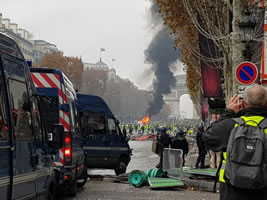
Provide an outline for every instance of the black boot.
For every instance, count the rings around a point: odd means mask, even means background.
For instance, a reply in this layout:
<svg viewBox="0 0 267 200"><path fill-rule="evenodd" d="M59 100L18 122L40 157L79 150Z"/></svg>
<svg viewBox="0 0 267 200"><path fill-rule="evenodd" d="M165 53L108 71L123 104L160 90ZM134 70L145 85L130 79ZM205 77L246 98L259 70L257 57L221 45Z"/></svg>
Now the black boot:
<svg viewBox="0 0 267 200"><path fill-rule="evenodd" d="M195 168L198 168L199 167L199 163L196 163L195 166Z"/></svg>
<svg viewBox="0 0 267 200"><path fill-rule="evenodd" d="M159 168L160 168L160 163L159 163L154 167Z"/></svg>

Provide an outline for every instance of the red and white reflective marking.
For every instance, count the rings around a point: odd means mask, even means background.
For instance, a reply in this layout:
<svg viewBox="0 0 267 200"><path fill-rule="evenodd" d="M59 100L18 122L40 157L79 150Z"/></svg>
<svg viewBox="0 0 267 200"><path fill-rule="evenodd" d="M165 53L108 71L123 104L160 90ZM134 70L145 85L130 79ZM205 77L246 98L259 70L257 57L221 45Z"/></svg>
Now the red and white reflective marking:
<svg viewBox="0 0 267 200"><path fill-rule="evenodd" d="M56 167L60 166L63 166L63 164L59 162L53 162L53 166L58 166Z"/></svg>
<svg viewBox="0 0 267 200"><path fill-rule="evenodd" d="M34 83L35 87L40 88L57 88L59 93L59 104L62 104L67 103L67 99L64 86L61 87L60 78L58 74L48 73L43 73L33 72L31 73ZM70 125L69 114L68 112L64 112L60 110L59 113L60 117L60 121L59 123L64 127L65 131L70 131Z"/></svg>
<svg viewBox="0 0 267 200"><path fill-rule="evenodd" d="M64 149L65 148L60 148L59 151L59 159L60 163L64 163L64 151L63 153Z"/></svg>

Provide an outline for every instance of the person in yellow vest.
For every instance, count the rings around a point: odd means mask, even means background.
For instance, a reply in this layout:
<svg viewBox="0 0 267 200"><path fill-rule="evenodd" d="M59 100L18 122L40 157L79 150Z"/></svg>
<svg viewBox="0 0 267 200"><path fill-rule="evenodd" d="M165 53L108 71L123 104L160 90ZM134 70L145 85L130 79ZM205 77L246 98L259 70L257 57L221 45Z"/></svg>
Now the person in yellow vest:
<svg viewBox="0 0 267 200"><path fill-rule="evenodd" d="M223 158L219 176L220 186L220 200L260 200L267 199L267 187L260 188L254 189L246 189L238 187L232 185L233 181L229 181L225 176L225 170L227 154L226 151L229 140L231 134L233 129L239 125L233 118L241 118L244 122L246 126L255 126L259 125L264 118L267 118L267 104L266 100L267 94L266 90L260 85L256 84L252 84L245 89L244 94L244 98L241 102L239 97L235 95L230 99L227 105L227 108L224 112L221 119L220 119L207 128L202 137L205 144L208 148L216 152L223 151ZM249 184L245 179L243 185ZM250 121L254 121L256 124L252 125ZM265 134L267 134L267 129L264 129ZM243 173L239 171L239 173Z"/></svg>

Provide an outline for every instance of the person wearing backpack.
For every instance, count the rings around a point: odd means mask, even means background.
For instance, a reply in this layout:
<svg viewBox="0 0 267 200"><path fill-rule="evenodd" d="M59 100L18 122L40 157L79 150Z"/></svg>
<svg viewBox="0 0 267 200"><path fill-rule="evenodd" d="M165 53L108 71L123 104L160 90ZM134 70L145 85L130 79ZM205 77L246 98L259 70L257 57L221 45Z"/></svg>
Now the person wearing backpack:
<svg viewBox="0 0 267 200"><path fill-rule="evenodd" d="M205 144L208 148L216 152L223 151L223 160L219 175L220 187L220 200L262 200L267 199L267 145L267 126L266 119L267 115L266 102L266 90L260 85L256 84L252 84L245 89L244 94L244 99L240 102L239 97L235 94L228 102L227 107L220 120L212 124L204 133L202 137Z"/></svg>

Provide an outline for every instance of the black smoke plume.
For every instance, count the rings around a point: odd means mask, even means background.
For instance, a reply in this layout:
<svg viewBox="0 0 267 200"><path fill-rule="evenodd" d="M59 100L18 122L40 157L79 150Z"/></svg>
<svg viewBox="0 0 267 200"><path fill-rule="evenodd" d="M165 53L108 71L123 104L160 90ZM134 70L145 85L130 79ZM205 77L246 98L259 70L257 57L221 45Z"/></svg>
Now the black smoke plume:
<svg viewBox="0 0 267 200"><path fill-rule="evenodd" d="M152 69L151 69L154 73L155 77L153 81L153 99L151 103L150 101L149 107L147 111L150 115L154 115L160 112L164 104L163 95L167 95L167 94L171 93L171 88L176 85L176 80L174 75L171 69L171 65L177 61L177 59L180 59L180 53L174 49L174 41L171 36L168 32L167 27L162 25L162 20L160 20L159 13L156 12L157 8L157 5L154 0L152 0L152 6L150 10L151 12L151 19L153 23L157 28L161 27L159 31L155 35L148 47L145 51L146 61L147 62L152 64Z"/></svg>

